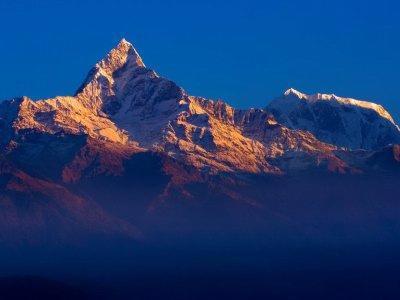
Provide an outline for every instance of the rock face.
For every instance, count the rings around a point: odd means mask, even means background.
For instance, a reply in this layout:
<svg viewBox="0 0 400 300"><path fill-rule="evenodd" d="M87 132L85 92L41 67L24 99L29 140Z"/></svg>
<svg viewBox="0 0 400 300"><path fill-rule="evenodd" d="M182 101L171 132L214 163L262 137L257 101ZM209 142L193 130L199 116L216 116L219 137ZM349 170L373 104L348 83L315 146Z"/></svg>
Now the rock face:
<svg viewBox="0 0 400 300"><path fill-rule="evenodd" d="M359 149L376 150L391 144L400 143L400 130L389 113L381 106L374 103L324 94L307 95L299 92L293 89L288 89L283 96L274 100L267 106L267 110L271 111L279 122L291 128L305 130L314 134L319 140L342 147L353 149Z"/></svg>
<svg viewBox="0 0 400 300"><path fill-rule="evenodd" d="M238 110L224 102L191 96L173 82L160 76L146 67L138 53L128 41L122 40L105 58L95 65L75 95L35 101L24 97L0 103L0 142L2 159L19 172L3 172L4 183L11 177L19 178L16 183L3 185L3 199L13 211L20 197L41 204L40 211L47 211L53 204L60 210L67 203L76 224L112 233L122 226L119 217L130 220L131 225L143 220L149 211L184 203L211 201L213 206L224 201L239 203L252 207L260 207L269 190L271 182L264 182L264 178L302 177L305 182L309 174L348 176L373 172L399 172L398 146L388 146L399 142L399 129L387 111L375 104L328 95L308 96L290 89L282 98L274 100L266 109ZM76 196L75 192L90 196L103 207L90 208L83 197ZM51 209L48 215L59 215L57 210ZM25 224L26 219L20 219L16 224ZM351 151L341 147L364 150ZM68 222L61 218L57 222ZM132 230L121 231L131 234Z"/></svg>
<svg viewBox="0 0 400 300"><path fill-rule="evenodd" d="M262 110L237 110L222 101L214 101L189 95L174 83L157 75L154 71L146 68L137 52L129 42L123 40L104 59L95 66L76 95L76 101L93 110L95 115L105 115L128 136L128 141L151 151L160 151L197 168L214 173L221 172L280 173L287 171L277 166L278 158L292 152L300 151L306 160L315 165L317 155L323 161L331 165L339 164L341 168L346 168L346 164L334 156L333 151L335 147L320 142L310 133L290 129L276 122L271 115ZM293 169L307 167L307 163L290 165Z"/></svg>
<svg viewBox="0 0 400 300"><path fill-rule="evenodd" d="M29 135L33 132L50 135L87 135L93 140L123 145L127 147L165 153L196 168L212 173L227 172L266 173L279 174L287 172L286 165L279 166L280 157L294 157L301 153L302 163L290 163L290 171L327 164L342 172L350 168L334 155L335 146L326 144L318 140L309 132L293 129L278 123L268 112L258 109L238 110L221 101L215 101L189 95L174 83L157 75L154 71L147 68L133 46L124 39L109 54L92 69L84 83L74 97L57 97L52 99L33 101L26 97L3 104L2 115L4 131L9 131L7 140L2 143L10 148L12 144L17 145L22 136Z"/></svg>

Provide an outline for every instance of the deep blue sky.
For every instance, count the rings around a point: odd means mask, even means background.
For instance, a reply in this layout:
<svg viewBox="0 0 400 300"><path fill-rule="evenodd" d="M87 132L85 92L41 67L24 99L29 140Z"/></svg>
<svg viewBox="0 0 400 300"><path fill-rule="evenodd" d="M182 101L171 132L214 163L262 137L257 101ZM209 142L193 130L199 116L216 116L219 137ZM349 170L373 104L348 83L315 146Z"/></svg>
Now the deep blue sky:
<svg viewBox="0 0 400 300"><path fill-rule="evenodd" d="M236 106L243 107L262 107L272 98L280 94L290 86L307 93L324 92L370 100L383 104L400 120L400 5L395 1L315 0L234 1L161 1L151 0L129 1L108 0L78 1L36 1L0 0L0 99L21 95L39 98L72 94L82 81L89 69L123 37L132 42L142 56L146 64L162 75L175 81L192 94L215 98L221 98Z"/></svg>

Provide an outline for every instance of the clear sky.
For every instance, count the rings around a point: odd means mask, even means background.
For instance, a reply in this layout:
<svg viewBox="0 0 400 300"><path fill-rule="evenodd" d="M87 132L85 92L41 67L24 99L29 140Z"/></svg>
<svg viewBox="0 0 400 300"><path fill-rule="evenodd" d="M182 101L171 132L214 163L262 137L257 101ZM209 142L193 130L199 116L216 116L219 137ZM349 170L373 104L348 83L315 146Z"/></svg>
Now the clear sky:
<svg viewBox="0 0 400 300"><path fill-rule="evenodd" d="M146 65L156 70L159 74L175 81L192 94L222 99L238 107L263 107L268 101L291 87L307 93L322 92L371 100L382 104L392 112L396 119L400 120L400 4L396 1L317 0L291 1L287 0L261 1L250 0L242 1L233 0L171 1L141 0L135 1L101 0L83 1L72 0L66 1L0 0L0 99L23 95L39 98L73 94L91 67L123 37L133 43L143 58Z"/></svg>

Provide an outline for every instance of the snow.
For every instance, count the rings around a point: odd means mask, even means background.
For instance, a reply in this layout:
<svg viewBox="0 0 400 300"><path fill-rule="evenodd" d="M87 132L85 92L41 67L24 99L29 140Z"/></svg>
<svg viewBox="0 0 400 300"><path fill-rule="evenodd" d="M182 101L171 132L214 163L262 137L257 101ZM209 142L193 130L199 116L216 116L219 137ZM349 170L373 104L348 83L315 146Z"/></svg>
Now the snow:
<svg viewBox="0 0 400 300"><path fill-rule="evenodd" d="M357 100L352 98L340 97L333 94L327 94L319 93L308 95L298 91L292 88L285 91L284 96L294 96L300 99L313 103L321 100L326 101L335 101L341 104L355 106L376 111L382 118L388 119L391 123L395 123L392 117L382 106L372 102L363 100Z"/></svg>
<svg viewBox="0 0 400 300"><path fill-rule="evenodd" d="M300 129L310 131L323 141L347 148L356 149L375 149L385 147L387 144L400 142L400 132L391 115L380 105L371 102L350 98L340 97L333 94L323 94L319 93L311 95L305 94L293 89L288 89L283 96L272 101L266 108L274 113L282 124L286 125L294 129Z"/></svg>
<svg viewBox="0 0 400 300"><path fill-rule="evenodd" d="M306 96L307 95L303 94L300 92L292 88L289 88L289 89L285 91L284 95L286 96L293 95L297 96L298 98L302 98Z"/></svg>
<svg viewBox="0 0 400 300"><path fill-rule="evenodd" d="M62 132L77 135L88 135L95 139L130 146L134 145L149 151L161 151L197 168L213 172L244 172L257 173L261 172L278 174L288 171L287 168L307 168L322 160L344 169L346 164L335 156L336 145L343 146L373 148L392 139L385 139L387 133L393 134L393 127L398 130L389 114L379 105L367 102L324 94L306 95L294 89L288 89L282 98L273 101L267 111L260 109L238 110L224 102L191 96L173 82L159 75L146 67L138 53L131 43L123 39L90 72L82 87L74 97L58 97L51 99L33 101L27 98L20 103L18 114L12 125L16 132L29 129L51 134ZM321 101L328 104L328 112L319 111L315 108ZM365 111L375 111L380 118L374 118ZM328 121L332 123L331 131L325 128ZM366 127L368 131L367 140L362 137ZM290 164L284 158L295 158ZM269 111L279 114L275 118ZM334 119L335 115L339 115L338 120ZM326 120L321 124L321 118ZM345 129L342 133L340 127Z"/></svg>

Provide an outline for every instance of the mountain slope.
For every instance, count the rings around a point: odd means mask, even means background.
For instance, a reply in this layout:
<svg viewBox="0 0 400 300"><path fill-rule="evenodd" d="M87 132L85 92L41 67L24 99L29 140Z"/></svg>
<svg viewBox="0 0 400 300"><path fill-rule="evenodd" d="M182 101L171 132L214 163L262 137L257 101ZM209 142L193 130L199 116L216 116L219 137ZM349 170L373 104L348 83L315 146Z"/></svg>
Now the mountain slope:
<svg viewBox="0 0 400 300"><path fill-rule="evenodd" d="M53 99L33 101L26 97L3 104L4 129L12 128L7 140L3 144L15 143L20 137L33 131L37 133L46 134L88 135L91 139L134 147L150 151L163 152L194 167L210 173L225 172L267 173L279 174L287 172L286 165L279 166L279 157L301 153L302 163L289 165L292 170L316 167L326 164L329 170L344 172L349 167L334 154L335 147L320 142L311 133L290 129L278 123L264 110L237 110L221 101L214 101L189 95L173 82L161 77L146 67L134 47L124 39L112 51L91 70L84 83L74 97L57 97ZM14 112L14 116L9 114L10 106Z"/></svg>
<svg viewBox="0 0 400 300"><path fill-rule="evenodd" d="M293 89L288 89L283 96L274 100L267 106L267 110L271 111L278 121L290 128L297 129L306 130L312 133L319 139L324 142L351 149L357 149L376 150L391 144L400 143L400 130L389 113L381 106L374 103L324 94L307 95L299 92Z"/></svg>
<svg viewBox="0 0 400 300"><path fill-rule="evenodd" d="M51 182L35 178L12 166L2 159L0 165L0 244L13 242L20 245L62 243L79 243L83 239L119 237L124 238L135 238L139 237L139 231L130 224L110 215L94 202L83 198L74 194L62 186Z"/></svg>
<svg viewBox="0 0 400 300"><path fill-rule="evenodd" d="M174 224L178 213L187 222L173 228L180 230L195 220L200 224L213 211L216 223L229 210L232 225L247 211L243 225L254 217L261 224L277 222L283 226L293 228L290 204L283 214L276 211L275 184L281 182L280 188L287 200L296 195L298 188L297 180L315 182L316 178L322 178L314 189L307 184L307 198L322 197L324 185L332 180L342 198L357 202L362 196L347 195L341 188L343 181L362 183L363 176L391 175L394 180L399 169L398 146L386 146L397 141L398 127L387 112L375 104L325 95L307 96L293 90L288 91L282 99L277 99L266 109L236 109L224 102L192 96L174 83L146 67L138 53L129 42L123 40L95 65L75 95L34 101L25 96L0 103L0 147L4 160L21 173L4 172L3 203L13 203L3 210L6 214L23 209L18 203L41 203L40 210L42 223L60 215L54 206L59 207L71 203L68 220L57 217L57 222L64 224L72 219L77 226L92 227L94 231L115 231L114 223L119 229L123 218L132 224L141 223L145 228L155 215L161 214L161 224ZM10 193L7 183L10 177L14 178L23 173L24 187ZM73 205L78 197L84 204L94 200L99 207L93 208L88 203L83 210ZM102 212L106 215L101 222L96 222ZM358 152L342 148L365 148ZM6 216L5 227L13 219ZM169 211L167 221L163 219L165 211ZM290 183L291 190L286 191L286 182ZM203 215L199 218L197 211L202 211ZM157 224L157 230L165 230Z"/></svg>
<svg viewBox="0 0 400 300"><path fill-rule="evenodd" d="M300 151L306 156L315 157L319 155L327 160L339 161L331 151L335 148L319 142L311 134L289 129L276 123L270 115L261 110L251 110L247 111L237 110L221 101L214 101L189 95L174 83L157 75L154 71L146 68L137 52L129 42L122 40L106 57L93 68L84 84L77 93L77 100L89 106L93 106L100 113L106 113L112 121L129 134L129 138L144 148L154 151L162 151L195 167L213 172L232 172L236 171L256 173L281 173L286 171L271 164L271 160L287 151Z"/></svg>
<svg viewBox="0 0 400 300"><path fill-rule="evenodd" d="M123 39L89 73L85 81L73 97L59 97L36 101L24 97L1 103L0 112L1 145L4 153L19 166L40 177L63 182L77 181L84 177L105 174L124 174L124 164L133 154L145 151L160 153L207 174L273 174L277 175L319 171L338 173L360 173L365 166L363 159L357 159L357 155L343 155L339 148L374 150L399 141L399 129L388 112L376 104L329 95L304 95L290 88L282 98L274 100L265 110L260 109L238 110L224 102L191 96L173 82L160 76L146 66L133 45ZM50 170L43 168L43 161L58 166Z"/></svg>

